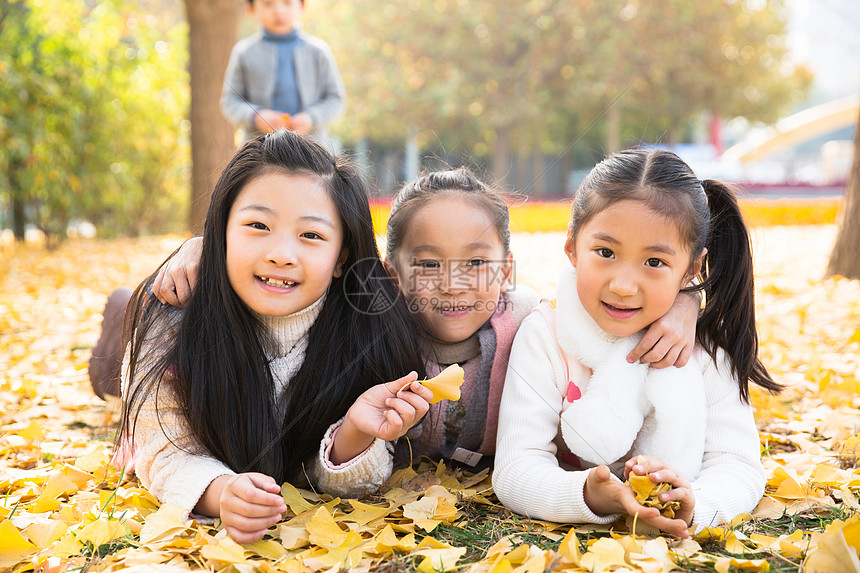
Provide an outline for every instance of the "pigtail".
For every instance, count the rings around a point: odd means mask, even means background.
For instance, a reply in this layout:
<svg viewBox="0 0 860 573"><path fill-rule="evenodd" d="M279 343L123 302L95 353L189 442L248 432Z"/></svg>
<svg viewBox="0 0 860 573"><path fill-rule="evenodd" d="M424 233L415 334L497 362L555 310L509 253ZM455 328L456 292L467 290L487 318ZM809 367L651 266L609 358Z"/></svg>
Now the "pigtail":
<svg viewBox="0 0 860 573"><path fill-rule="evenodd" d="M712 180L702 181L710 211L710 231L707 246L708 250L702 272L703 280L701 287L705 292L706 306L698 321L697 339L713 359L718 348L722 348L728 353L734 374L738 380L740 396L745 402L749 401L749 380L773 392L779 391L784 387L773 380L758 357L759 341L755 321L753 266L749 232L733 192L725 184Z"/></svg>

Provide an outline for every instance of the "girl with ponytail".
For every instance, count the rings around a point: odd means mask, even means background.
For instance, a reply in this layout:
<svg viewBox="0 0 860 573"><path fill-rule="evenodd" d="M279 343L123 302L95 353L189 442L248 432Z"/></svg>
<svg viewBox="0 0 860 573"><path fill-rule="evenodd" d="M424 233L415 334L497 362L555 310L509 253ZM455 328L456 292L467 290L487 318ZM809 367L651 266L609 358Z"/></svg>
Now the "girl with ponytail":
<svg viewBox="0 0 860 573"><path fill-rule="evenodd" d="M732 191L720 181L700 181L678 155L666 150L629 150L611 156L593 168L576 193L565 251L571 264L559 278L557 298L541 304L523 323L514 341L500 409L494 488L499 499L510 508L531 518L572 522L611 523L619 514L638 515L638 519L669 533L686 537L690 526L715 526L755 507L765 489L758 436L749 401L750 381L772 392L780 390L759 359L754 307L753 268L748 230ZM658 370L623 359L641 338L644 330L673 304L679 292L702 291L704 296L692 359L684 366ZM631 487L615 476L648 475L651 481L670 484L659 500L676 504L673 517L639 503Z"/></svg>

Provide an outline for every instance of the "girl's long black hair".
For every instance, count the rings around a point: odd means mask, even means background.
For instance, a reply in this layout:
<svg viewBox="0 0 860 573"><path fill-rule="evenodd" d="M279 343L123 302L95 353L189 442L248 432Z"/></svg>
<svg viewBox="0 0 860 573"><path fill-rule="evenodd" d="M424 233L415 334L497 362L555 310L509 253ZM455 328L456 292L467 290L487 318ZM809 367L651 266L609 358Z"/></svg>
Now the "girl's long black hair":
<svg viewBox="0 0 860 573"><path fill-rule="evenodd" d="M199 276L191 297L183 311L160 305L150 293L155 274L136 289L125 335L130 344L130 362L126 376L133 381L124 401L121 435L131 436L141 407L148 397L170 387L192 438L210 454L237 472L257 471L284 481L300 479L303 463L316 454L327 427L342 417L360 394L373 385L397 379L415 369L423 377L422 333L383 267L375 241L366 189L354 165L327 152L322 146L284 129L249 142L237 152L215 185L205 224ZM275 386L264 349L269 341L259 321L230 287L226 267L226 227L230 209L239 193L254 177L275 171L319 177L337 208L343 228L343 251L346 256L341 277L333 278L319 316L311 328L304 363L290 382L282 402L277 404Z"/></svg>
<svg viewBox="0 0 860 573"><path fill-rule="evenodd" d="M755 320L753 263L749 233L732 188L715 180L700 181L685 162L672 151L653 149L648 150L628 150L612 155L597 165L584 180L577 191L572 210L571 230L574 236L595 215L617 201L635 200L675 221L694 258L707 248L699 284L684 290L702 290L705 294L705 307L698 320L696 338L713 359L719 347L727 353L738 383L740 396L745 401L749 400L749 380L773 392L781 390L782 386L773 380L758 357L759 343Z"/></svg>

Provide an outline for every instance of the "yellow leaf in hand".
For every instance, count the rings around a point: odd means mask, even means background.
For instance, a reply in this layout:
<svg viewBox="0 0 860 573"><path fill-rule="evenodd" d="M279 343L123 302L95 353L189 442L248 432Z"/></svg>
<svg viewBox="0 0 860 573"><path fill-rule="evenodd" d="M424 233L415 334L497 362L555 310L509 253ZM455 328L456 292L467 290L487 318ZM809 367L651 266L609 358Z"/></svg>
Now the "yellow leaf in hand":
<svg viewBox="0 0 860 573"><path fill-rule="evenodd" d="M464 381L464 369L457 364L452 364L435 377L421 382L421 384L433 392L433 399L429 402L432 404L445 400L456 401L460 399L460 388Z"/></svg>
<svg viewBox="0 0 860 573"><path fill-rule="evenodd" d="M674 518L675 513L680 507L680 503L676 501L661 501L659 495L671 489L671 485L665 482L653 483L648 475L641 476L636 474L631 473L626 483L632 488L639 503L645 507L655 507L660 510L661 514L666 517Z"/></svg>

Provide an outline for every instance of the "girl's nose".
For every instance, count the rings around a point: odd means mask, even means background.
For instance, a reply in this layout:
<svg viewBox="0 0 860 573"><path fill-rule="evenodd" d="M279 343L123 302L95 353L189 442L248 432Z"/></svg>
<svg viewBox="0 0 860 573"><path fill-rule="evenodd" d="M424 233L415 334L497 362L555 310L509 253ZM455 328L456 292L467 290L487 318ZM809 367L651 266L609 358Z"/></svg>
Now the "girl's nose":
<svg viewBox="0 0 860 573"><path fill-rule="evenodd" d="M290 266L295 265L296 262L295 251L291 245L285 241L272 242L268 250L266 258L268 262L276 266Z"/></svg>
<svg viewBox="0 0 860 573"><path fill-rule="evenodd" d="M468 289L468 281L462 261L451 260L446 262L442 269L442 275L440 278L442 292L447 293L453 293L462 292Z"/></svg>
<svg viewBox="0 0 860 573"><path fill-rule="evenodd" d="M617 272L612 278L610 282L610 290L616 295L625 297L635 295L638 291L638 289L635 278L631 272Z"/></svg>

